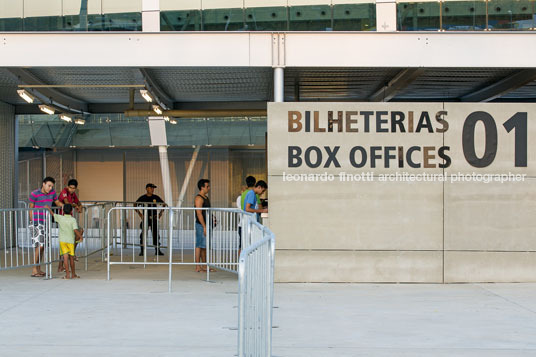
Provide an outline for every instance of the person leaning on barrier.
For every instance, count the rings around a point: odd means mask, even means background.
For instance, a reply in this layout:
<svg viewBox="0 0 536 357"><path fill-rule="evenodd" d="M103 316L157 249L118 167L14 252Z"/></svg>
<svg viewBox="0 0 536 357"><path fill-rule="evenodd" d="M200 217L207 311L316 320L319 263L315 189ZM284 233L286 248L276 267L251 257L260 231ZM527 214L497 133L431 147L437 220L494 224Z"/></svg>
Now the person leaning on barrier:
<svg viewBox="0 0 536 357"><path fill-rule="evenodd" d="M82 205L77 197L76 190L78 186L78 181L75 179L70 179L67 186L61 192L59 196L60 201L65 204L70 204L76 209L78 213L82 213ZM62 211L59 212L62 214Z"/></svg>
<svg viewBox="0 0 536 357"><path fill-rule="evenodd" d="M246 212L255 213L257 214L257 221L260 221L260 214L269 212L266 208L260 208L258 197L262 195L266 191L268 187L265 181L261 180L255 184L255 187L247 192L244 202L244 208L243 208Z"/></svg>
<svg viewBox="0 0 536 357"><path fill-rule="evenodd" d="M256 178L252 176L248 176L245 180L246 184L247 187L241 191L241 193L237 198L237 207L242 210L244 210L244 203L247 193L251 190L253 190L256 183ZM242 225L240 221L240 224L238 228L239 242L239 249L238 254L240 254L242 247ZM259 205L260 205L260 199L258 195L257 196L257 200Z"/></svg>
<svg viewBox="0 0 536 357"><path fill-rule="evenodd" d="M30 203L29 206L29 218L32 225L36 226L45 225L45 212L46 206L50 206L54 203L56 206L63 207L63 203L58 200L56 192L54 189L55 180L51 177L44 177L41 188L35 190L30 193L29 198ZM37 264L33 267L31 277L42 277L46 274L41 270L40 265L44 249L45 237L40 235L37 241L34 241L33 247L35 248L34 255L34 264ZM41 210L31 210L35 208Z"/></svg>
<svg viewBox="0 0 536 357"><path fill-rule="evenodd" d="M150 228L152 232L153 240L153 244L155 248L155 255L165 255L159 248L160 247L158 232L158 221L161 217L163 213L163 210L149 209L147 211L147 230ZM167 206L159 196L154 194L154 189L158 187L151 183L146 184L146 193L138 198L136 202L141 203L136 206L152 207L156 207L159 203L163 206ZM144 256L143 232L145 231L144 224L144 214L138 210L135 211L141 219L140 227L143 231L140 235L140 246L141 250L139 256Z"/></svg>

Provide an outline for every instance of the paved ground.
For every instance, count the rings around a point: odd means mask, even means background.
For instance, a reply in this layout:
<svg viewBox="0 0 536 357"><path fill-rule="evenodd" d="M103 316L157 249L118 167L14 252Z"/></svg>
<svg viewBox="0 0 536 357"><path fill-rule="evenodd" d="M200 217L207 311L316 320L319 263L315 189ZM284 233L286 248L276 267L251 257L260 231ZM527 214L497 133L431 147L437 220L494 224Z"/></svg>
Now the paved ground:
<svg viewBox="0 0 536 357"><path fill-rule="evenodd" d="M30 277L29 270L0 272L0 356L46 356L64 354L83 356L136 356L140 355L163 356L232 356L236 353L237 299L237 283L234 275L221 272L212 275L212 282L203 281L206 276L191 271L191 267L175 267L174 272L174 292L167 294L167 267L114 267L111 281L105 281L105 266L93 261L88 272L80 271L82 279L69 281L57 278L47 281ZM276 284L273 345L276 356L536 356L536 284L394 285L390 284Z"/></svg>

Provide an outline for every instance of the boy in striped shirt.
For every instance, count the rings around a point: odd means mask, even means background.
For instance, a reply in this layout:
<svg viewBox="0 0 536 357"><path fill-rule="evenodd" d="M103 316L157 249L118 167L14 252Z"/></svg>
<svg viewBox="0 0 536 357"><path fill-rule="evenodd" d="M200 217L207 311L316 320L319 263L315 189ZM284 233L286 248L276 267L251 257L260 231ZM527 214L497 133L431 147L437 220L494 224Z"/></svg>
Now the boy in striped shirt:
<svg viewBox="0 0 536 357"><path fill-rule="evenodd" d="M35 208L40 210L29 210L30 222L35 225L45 224L45 212L46 206L52 206L52 203L62 208L63 204L58 200L57 195L54 189L55 180L51 177L45 177L42 183L42 187L31 192L29 199L30 202L29 207L31 209ZM36 264L33 268L31 277L43 277L45 274L40 267L41 260L44 249L44 237L41 237L41 239L34 243L34 264Z"/></svg>

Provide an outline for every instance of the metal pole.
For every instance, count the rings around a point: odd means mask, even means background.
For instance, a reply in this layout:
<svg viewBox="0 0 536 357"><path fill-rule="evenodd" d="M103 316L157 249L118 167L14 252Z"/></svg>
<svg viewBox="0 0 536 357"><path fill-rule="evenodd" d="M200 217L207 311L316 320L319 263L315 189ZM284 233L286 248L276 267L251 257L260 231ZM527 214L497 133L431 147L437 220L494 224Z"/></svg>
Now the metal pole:
<svg viewBox="0 0 536 357"><path fill-rule="evenodd" d="M284 102L284 68L280 67L275 67L274 70L274 102Z"/></svg>
<svg viewBox="0 0 536 357"><path fill-rule="evenodd" d="M168 218L168 227L169 231L168 236L168 245L169 263L168 292L171 293L172 291L172 266L173 244L173 221L174 213L172 209L168 207L168 213L169 211Z"/></svg>
<svg viewBox="0 0 536 357"><path fill-rule="evenodd" d="M207 278L207 283L210 279L210 251L211 253L210 245L211 229L212 223L211 218L210 209L208 209L204 212L206 212L206 217L205 221L206 229L206 245L205 254L206 258Z"/></svg>
<svg viewBox="0 0 536 357"><path fill-rule="evenodd" d="M86 208L84 212L84 232L86 235L86 241L84 245L85 253L85 271L89 270L88 269L88 243L89 245L88 237L89 233L88 226L89 228L88 222L89 210Z"/></svg>
<svg viewBox="0 0 536 357"><path fill-rule="evenodd" d="M107 258L108 256L107 263L107 279L109 282L110 278L110 237L110 233L111 225L108 225L107 236ZM108 213L108 217L112 211L111 209Z"/></svg>
<svg viewBox="0 0 536 357"><path fill-rule="evenodd" d="M147 215L147 206L144 206L144 210L143 221L144 221L143 228L143 240L144 260L144 268L146 268L147 256L147 232L148 228L147 226L148 222Z"/></svg>

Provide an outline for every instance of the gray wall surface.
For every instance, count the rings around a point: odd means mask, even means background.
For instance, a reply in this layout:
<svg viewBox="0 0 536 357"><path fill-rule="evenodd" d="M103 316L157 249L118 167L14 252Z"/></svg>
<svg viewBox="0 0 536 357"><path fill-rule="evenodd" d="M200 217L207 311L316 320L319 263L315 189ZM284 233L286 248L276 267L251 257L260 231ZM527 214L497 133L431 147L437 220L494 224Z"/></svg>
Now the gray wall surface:
<svg viewBox="0 0 536 357"><path fill-rule="evenodd" d="M536 135L536 104L386 103L269 103L268 114L268 177L270 209L270 227L276 236L276 280L284 282L420 282L424 283L475 282L536 282L536 158L533 154ZM367 160L363 167L354 167L349 156L355 146L361 146L367 153ZM404 112L404 132L390 120L393 112ZM342 111L342 130L333 122L333 132L329 132L328 114L331 110L336 120ZM340 172L355 175L366 174L358 181L340 181ZM288 112L300 112L302 128L299 132L295 121L289 127L289 119L298 120ZM289 145L302 149L300 166L296 155L289 155ZM409 167L407 152L410 147L418 147L409 157L422 167ZM335 161L329 162L326 147L332 152L338 147ZM306 111L310 111L310 132L306 132ZM448 121L447 131L435 114L445 111L439 118ZM361 164L361 151L355 151L355 165ZM360 113L372 111L367 129L365 116ZM439 152L443 147L450 163L440 157ZM422 181L410 180L410 174L421 175ZM306 150L312 146L319 147L309 151L309 166L306 161ZM318 111L318 125L315 133L314 111ZM430 122L422 118L421 112L429 112ZM414 116L412 133L410 129L410 111ZM379 158L371 165L373 150ZM347 126L346 116L350 111L351 123ZM493 181L502 177L495 175L504 175L505 182ZM322 153L322 160L317 162L317 152ZM473 131L469 123L476 118ZM325 174L316 177L302 174ZM527 113L525 130L523 113ZM428 174L429 180L425 182L423 174ZM506 124L517 113L522 113ZM394 156L386 161L387 154Z"/></svg>

